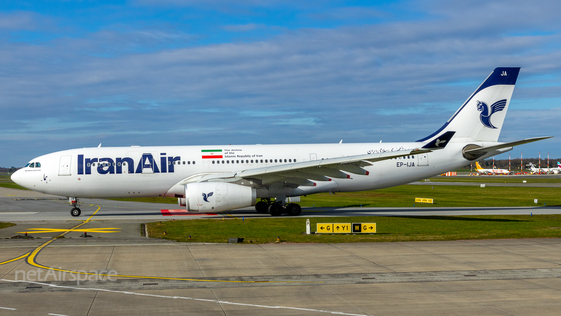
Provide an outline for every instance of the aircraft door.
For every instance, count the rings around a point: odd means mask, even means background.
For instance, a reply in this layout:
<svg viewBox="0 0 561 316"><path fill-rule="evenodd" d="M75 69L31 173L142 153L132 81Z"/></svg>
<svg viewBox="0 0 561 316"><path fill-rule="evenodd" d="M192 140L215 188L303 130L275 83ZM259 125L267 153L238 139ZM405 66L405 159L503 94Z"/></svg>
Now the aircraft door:
<svg viewBox="0 0 561 316"><path fill-rule="evenodd" d="M428 153L425 153L417 155L418 159L418 166L427 166L429 165L428 158Z"/></svg>
<svg viewBox="0 0 561 316"><path fill-rule="evenodd" d="M70 155L63 155L62 157L61 155L59 166L59 176L70 176L71 174L71 166L72 156Z"/></svg>

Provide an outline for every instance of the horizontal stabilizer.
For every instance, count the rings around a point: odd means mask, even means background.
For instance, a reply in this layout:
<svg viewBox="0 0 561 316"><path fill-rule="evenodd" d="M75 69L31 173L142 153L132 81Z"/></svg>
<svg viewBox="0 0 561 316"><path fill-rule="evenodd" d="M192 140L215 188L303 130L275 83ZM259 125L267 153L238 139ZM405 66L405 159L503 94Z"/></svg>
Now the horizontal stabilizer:
<svg viewBox="0 0 561 316"><path fill-rule="evenodd" d="M547 136L543 137L537 137L520 140L511 142L503 143L496 145L484 147L474 146L470 148L466 147L463 152L464 156L470 160L474 160L485 155L490 152L499 150L501 149L529 143L546 139L553 137L551 136Z"/></svg>

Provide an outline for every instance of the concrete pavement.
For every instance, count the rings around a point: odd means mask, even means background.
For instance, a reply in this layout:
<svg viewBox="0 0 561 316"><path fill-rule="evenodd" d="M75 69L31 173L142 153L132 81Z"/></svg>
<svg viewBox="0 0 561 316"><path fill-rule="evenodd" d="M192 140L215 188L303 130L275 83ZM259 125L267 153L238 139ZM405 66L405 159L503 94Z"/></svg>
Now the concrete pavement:
<svg viewBox="0 0 561 316"><path fill-rule="evenodd" d="M141 237L140 224L149 219L168 219L157 212L157 207L147 203L110 202L88 221L84 223L99 207L84 203L81 219L69 218L67 203L54 197L39 196L34 200L0 197L0 220L18 212L32 212L15 226L0 230L0 315L185 315L440 315L558 315L561 308L561 239L476 240L468 241L334 244L185 244ZM61 230L35 234L39 239L9 239L13 235L33 228ZM81 238L82 230L90 231L92 238ZM100 233L109 228L119 228L116 233ZM64 238L51 239L66 231ZM335 211L348 215L356 211Z"/></svg>

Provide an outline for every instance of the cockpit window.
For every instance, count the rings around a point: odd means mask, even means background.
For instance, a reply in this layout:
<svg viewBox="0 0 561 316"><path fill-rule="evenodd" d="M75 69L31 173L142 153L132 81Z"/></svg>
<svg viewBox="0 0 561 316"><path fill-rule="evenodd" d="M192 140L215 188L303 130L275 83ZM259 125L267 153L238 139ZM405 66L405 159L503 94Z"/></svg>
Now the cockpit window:
<svg viewBox="0 0 561 316"><path fill-rule="evenodd" d="M36 162L35 165L36 168L40 168L41 167L41 163L40 162Z"/></svg>
<svg viewBox="0 0 561 316"><path fill-rule="evenodd" d="M29 166L30 168L34 168L35 167L35 163L31 163Z"/></svg>
<svg viewBox="0 0 561 316"><path fill-rule="evenodd" d="M31 166L30 165L30 163L27 163L24 168L27 167Z"/></svg>

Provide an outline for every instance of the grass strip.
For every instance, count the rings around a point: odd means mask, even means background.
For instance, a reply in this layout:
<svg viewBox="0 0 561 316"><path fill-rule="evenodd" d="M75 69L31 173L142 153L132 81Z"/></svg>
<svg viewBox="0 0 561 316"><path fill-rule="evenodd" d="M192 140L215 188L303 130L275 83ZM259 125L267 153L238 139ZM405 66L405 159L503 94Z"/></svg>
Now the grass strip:
<svg viewBox="0 0 561 316"><path fill-rule="evenodd" d="M0 229L2 229L10 227L15 225L17 224L6 222L0 222Z"/></svg>
<svg viewBox="0 0 561 316"><path fill-rule="evenodd" d="M161 238L183 242L195 242L224 243L228 242L228 238L244 238L244 243L275 243L279 237L280 242L297 243L339 243L362 242L436 241L483 239L544 238L561 238L561 215L524 215L502 216L433 216L413 217L403 216L381 217L324 217L310 218L312 231L316 231L316 223L370 223L375 222L377 226L377 234L317 234L305 235L306 216L294 218L238 218L208 219L154 222L148 224L149 237Z"/></svg>
<svg viewBox="0 0 561 316"><path fill-rule="evenodd" d="M482 176L442 176L434 177L427 179L420 180L417 182L425 182L428 180L434 182L459 182L482 183L480 184L489 183L515 183L522 184L524 180L528 183L561 183L561 175L557 175L543 176L539 175L527 176L499 176L501 175L491 176L484 175Z"/></svg>

